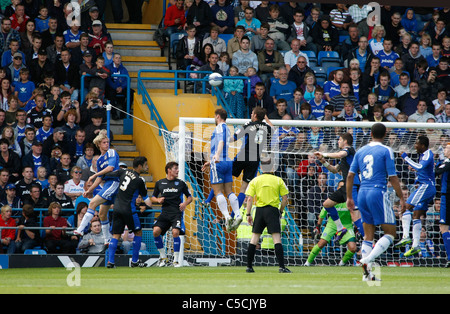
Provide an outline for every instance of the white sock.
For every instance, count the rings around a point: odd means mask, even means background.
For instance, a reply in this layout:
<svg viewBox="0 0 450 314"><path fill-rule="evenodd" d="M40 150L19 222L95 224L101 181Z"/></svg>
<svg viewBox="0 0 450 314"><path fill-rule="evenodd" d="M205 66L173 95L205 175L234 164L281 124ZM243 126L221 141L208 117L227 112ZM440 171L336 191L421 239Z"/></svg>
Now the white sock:
<svg viewBox="0 0 450 314"><path fill-rule="evenodd" d="M102 232L105 237L105 243L108 243L110 238L110 233L109 228L110 230L110 224L108 220L107 221L103 221L101 222L101 226Z"/></svg>
<svg viewBox="0 0 450 314"><path fill-rule="evenodd" d="M237 197L234 193L230 193L228 196L228 198L230 202L231 207L235 215L234 217L236 218L239 216L240 216L239 202Z"/></svg>
<svg viewBox="0 0 450 314"><path fill-rule="evenodd" d="M408 238L409 238L411 222L412 220L412 214L410 211L406 211L402 216L401 223L402 221L402 225L403 239Z"/></svg>
<svg viewBox="0 0 450 314"><path fill-rule="evenodd" d="M181 253L177 252L174 252L174 257L173 261L175 262L179 262L179 254Z"/></svg>
<svg viewBox="0 0 450 314"><path fill-rule="evenodd" d="M219 209L225 218L227 219L231 217L228 211L228 206L227 201L223 194L218 194L216 197Z"/></svg>
<svg viewBox="0 0 450 314"><path fill-rule="evenodd" d="M160 258L166 258L166 253L164 247L160 249L158 249L158 250L160 254Z"/></svg>
<svg viewBox="0 0 450 314"><path fill-rule="evenodd" d="M361 252L362 258L366 258L372 252L373 246L373 241L363 241L362 244L361 248Z"/></svg>
<svg viewBox="0 0 450 314"><path fill-rule="evenodd" d="M88 209L83 218L80 224L77 229L78 230L76 231L81 233L87 226L90 222L94 216L94 212L92 209Z"/></svg>
<svg viewBox="0 0 450 314"><path fill-rule="evenodd" d="M422 228L422 224L420 219L414 219L413 222L413 240L412 247L415 248L419 246L421 230Z"/></svg>
<svg viewBox="0 0 450 314"><path fill-rule="evenodd" d="M391 244L393 243L394 239L395 238L390 235L386 234L378 240L375 246L370 254L367 258L367 262L372 262L379 256L388 249Z"/></svg>

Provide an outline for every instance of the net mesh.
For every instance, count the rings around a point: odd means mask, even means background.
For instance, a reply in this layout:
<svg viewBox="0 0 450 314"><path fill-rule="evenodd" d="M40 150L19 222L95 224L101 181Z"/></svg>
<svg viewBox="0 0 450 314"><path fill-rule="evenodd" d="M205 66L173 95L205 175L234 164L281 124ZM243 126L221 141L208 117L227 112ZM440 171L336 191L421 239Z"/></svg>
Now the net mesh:
<svg viewBox="0 0 450 314"><path fill-rule="evenodd" d="M339 134L348 132L353 135L353 147L357 150L370 141L370 128L372 124L368 122L340 122L283 120L282 122L272 121L274 125L272 136L265 152L275 157L276 163L276 174L284 180L289 190L289 203L285 215L282 219L282 241L285 257L290 265L303 265L320 239L314 232L323 203L338 186L342 178L341 174L329 172L312 153L317 151L329 153L338 151ZM211 190L209 173L201 170L202 165L209 160L211 134L215 127L214 119L196 119L195 123L186 122L182 133L164 131L163 135L166 148L166 161L176 161L184 163L184 172L181 176L189 185L194 197L194 201L185 213L186 237L185 254L200 254L216 256L230 256L234 264L238 265L246 262L246 251L249 240L247 225L245 219L237 231L226 232L224 218L217 205L215 196L207 203ZM388 135L383 143L394 150L397 173L405 196L413 192L417 187L415 183L416 173L400 157L401 152L406 152L416 162L419 157L414 148L414 143L419 135L427 135L436 163L444 161L443 148L448 141L450 133L446 124L388 123ZM440 198L439 191L422 221L423 227L420 242L421 253L412 258L405 258L403 255L409 247L396 248L392 247L380 257L380 263L396 265L408 265L412 263L430 266L440 266L447 257L439 230ZM335 244L332 239L319 252L313 261L314 264L337 265L343 258L348 249L347 245ZM276 265L273 244L270 240L270 235L263 233L259 243L255 263L262 265ZM397 237L395 242L399 242L403 231L397 198L393 189L390 185L387 189L397 217ZM354 264L360 257L360 247L362 238L355 227L356 253L347 263ZM247 121L239 119L228 119L227 124L232 134ZM234 158L240 149L242 142L229 143L229 157ZM242 176L234 177L233 190L238 195L242 180ZM184 144L184 153L179 151L180 136ZM323 231L328 221L326 216L320 229ZM331 164L337 164L340 160L326 159ZM436 178L437 190L440 191L440 179ZM375 241L381 234L381 230L377 230ZM408 229L412 232L412 226Z"/></svg>

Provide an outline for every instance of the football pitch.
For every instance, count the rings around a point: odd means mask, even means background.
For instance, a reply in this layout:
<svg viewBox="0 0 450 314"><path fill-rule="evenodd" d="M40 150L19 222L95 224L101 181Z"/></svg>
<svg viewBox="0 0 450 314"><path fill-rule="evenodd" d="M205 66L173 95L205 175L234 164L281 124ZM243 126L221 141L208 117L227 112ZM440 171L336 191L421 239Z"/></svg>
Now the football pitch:
<svg viewBox="0 0 450 314"><path fill-rule="evenodd" d="M102 267L84 268L29 268L0 270L0 292L4 294L156 294L289 294L404 294L448 294L450 290L450 268L403 267L381 267L377 269L381 282L362 282L362 271L360 267L330 267L326 266L304 267L290 267L292 274L278 273L278 267L254 267L256 273L245 273L245 267L221 266L223 267L205 267L159 268L155 267L139 268L118 267L114 269L107 269Z"/></svg>

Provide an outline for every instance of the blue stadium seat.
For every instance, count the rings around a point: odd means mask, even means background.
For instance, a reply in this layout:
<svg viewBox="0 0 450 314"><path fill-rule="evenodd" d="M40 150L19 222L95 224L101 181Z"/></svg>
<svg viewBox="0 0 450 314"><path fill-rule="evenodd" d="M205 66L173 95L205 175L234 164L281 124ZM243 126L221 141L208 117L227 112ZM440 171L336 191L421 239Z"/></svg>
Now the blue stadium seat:
<svg viewBox="0 0 450 314"><path fill-rule="evenodd" d="M326 67L327 73L327 78L328 78L330 73L335 70L341 69L344 68L340 66L336 67L330 66L328 67Z"/></svg>
<svg viewBox="0 0 450 314"><path fill-rule="evenodd" d="M332 66L341 66L341 60L338 52L336 51L320 51L318 55L318 64L322 67L326 65L327 67Z"/></svg>
<svg viewBox="0 0 450 314"><path fill-rule="evenodd" d="M306 54L308 56L309 62L309 67L316 67L318 63L317 57L314 51L302 51L302 53Z"/></svg>
<svg viewBox="0 0 450 314"><path fill-rule="evenodd" d="M224 40L227 45L228 43L228 41L235 36L233 35L235 34L219 34L218 37L223 39Z"/></svg>
<svg viewBox="0 0 450 314"><path fill-rule="evenodd" d="M28 249L24 251L24 254L31 255L44 255L48 253L45 250L41 249Z"/></svg>
<svg viewBox="0 0 450 314"><path fill-rule="evenodd" d="M323 67L312 67L312 69L314 72L316 79L318 85L323 84L327 79L327 73L325 68Z"/></svg>
<svg viewBox="0 0 450 314"><path fill-rule="evenodd" d="M343 43L346 39L350 37L349 35L340 35L339 38L339 43Z"/></svg>

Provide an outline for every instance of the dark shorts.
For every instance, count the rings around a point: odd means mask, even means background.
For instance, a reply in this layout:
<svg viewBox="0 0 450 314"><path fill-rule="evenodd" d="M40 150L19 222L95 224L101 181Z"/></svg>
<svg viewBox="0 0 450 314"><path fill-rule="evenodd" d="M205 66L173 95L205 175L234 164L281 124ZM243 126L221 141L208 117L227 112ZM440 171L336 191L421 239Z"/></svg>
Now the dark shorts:
<svg viewBox="0 0 450 314"><path fill-rule="evenodd" d="M450 225L450 201L449 196L444 194L444 195L441 196L440 217L439 223L443 225Z"/></svg>
<svg viewBox="0 0 450 314"><path fill-rule="evenodd" d="M137 213L132 213L130 209L129 211L123 210L124 211L118 210L114 210L112 216L112 234L123 234L126 225L130 232L136 232L141 230L141 226L139 218Z"/></svg>
<svg viewBox="0 0 450 314"><path fill-rule="evenodd" d="M243 175L242 180L245 182L249 183L252 179L256 177L259 166L259 161L243 161L235 160L237 161L233 161L232 174L235 177L239 177L243 170Z"/></svg>
<svg viewBox="0 0 450 314"><path fill-rule="evenodd" d="M183 212L180 211L176 213L172 212L165 211L163 210L162 212L155 220L153 227L158 227L162 230L161 234L163 235L171 228L169 227L175 228L180 230L180 235L184 235L185 233L185 228L183 218Z"/></svg>
<svg viewBox="0 0 450 314"><path fill-rule="evenodd" d="M266 227L269 234L276 233L281 233L281 221L280 223L281 215L279 209L271 206L266 206L264 207L257 207L253 224L252 232L257 234L261 234Z"/></svg>
<svg viewBox="0 0 450 314"><path fill-rule="evenodd" d="M337 204L344 203L345 203L347 199L346 191L346 187L344 184L344 186L333 192L329 197L329 199L337 203ZM355 203L356 208L357 206L357 198L359 187L359 186L354 185L353 188L352 193L353 191L353 199Z"/></svg>

